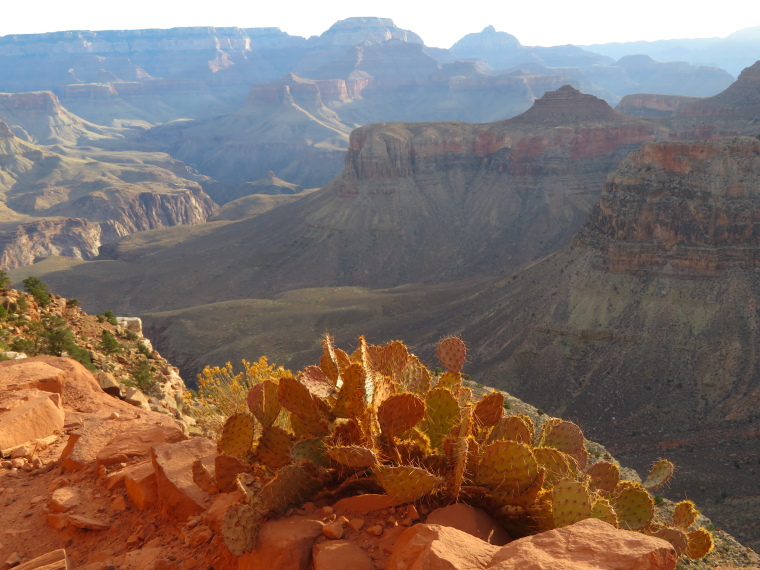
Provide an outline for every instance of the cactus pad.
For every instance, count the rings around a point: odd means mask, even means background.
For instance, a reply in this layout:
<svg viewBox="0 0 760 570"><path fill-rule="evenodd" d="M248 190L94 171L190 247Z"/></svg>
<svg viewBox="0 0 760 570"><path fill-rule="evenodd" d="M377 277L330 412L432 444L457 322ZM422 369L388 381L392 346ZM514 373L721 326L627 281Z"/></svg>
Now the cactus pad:
<svg viewBox="0 0 760 570"><path fill-rule="evenodd" d="M596 518L617 527L618 525L618 521L617 516L609 502L605 499L600 497L595 500L592 505L591 517Z"/></svg>
<svg viewBox="0 0 760 570"><path fill-rule="evenodd" d="M244 413L234 414L227 419L223 427L222 433L218 443L218 449L221 454L230 455L238 457L242 457L251 451L254 434L254 419L250 414Z"/></svg>
<svg viewBox="0 0 760 570"><path fill-rule="evenodd" d="M497 491L519 495L526 491L534 482L540 473L536 460L530 447L520 443L506 440L492 443L483 450L478 467L474 483L485 485Z"/></svg>
<svg viewBox="0 0 760 570"><path fill-rule="evenodd" d="M504 410L504 394L498 391L494 391L484 396L476 405L474 411L475 420L480 425L490 427L495 425L501 420Z"/></svg>
<svg viewBox="0 0 760 570"><path fill-rule="evenodd" d="M611 497L611 503L618 517L620 527L629 530L640 530L646 527L652 519L653 515L654 503L652 498L646 490L638 483L627 481L621 481L617 486Z"/></svg>
<svg viewBox="0 0 760 570"><path fill-rule="evenodd" d="M267 512L283 513L292 505L300 504L307 500L322 487L324 480L322 472L315 466L305 462L300 465L288 465L282 468L277 472L276 476L263 486L259 494L259 498Z"/></svg>
<svg viewBox="0 0 760 570"><path fill-rule="evenodd" d="M461 386L461 375L458 373L449 372L445 372L439 376L437 386L439 388L444 388L449 390L453 393L456 393Z"/></svg>
<svg viewBox="0 0 760 570"><path fill-rule="evenodd" d="M426 405L426 413L421 425L422 430L430 440L432 446L438 448L451 429L460 420L460 414L459 405L456 399L449 390L442 388L437 388L430 391L426 397L425 401Z"/></svg>
<svg viewBox="0 0 760 570"><path fill-rule="evenodd" d="M661 459L654 464L651 469L647 478L643 484L644 487L649 490L658 488L666 483L672 475L674 471L674 464L665 459Z"/></svg>
<svg viewBox="0 0 760 570"><path fill-rule="evenodd" d="M304 439L299 441L291 448L290 453L293 462L297 463L303 460L307 460L321 467L326 468L330 466L327 457L325 437L318 437L316 438Z"/></svg>
<svg viewBox="0 0 760 570"><path fill-rule="evenodd" d="M588 458L588 453L585 448L584 443L584 437L580 428L575 424L571 422L562 420L554 421L550 420L544 423L540 439L540 445L548 447L553 447L569 455L575 459L581 469L585 468Z"/></svg>
<svg viewBox="0 0 760 570"><path fill-rule="evenodd" d="M439 360L447 371L452 372L459 373L463 367L466 357L466 347L463 341L456 337L449 337L441 341L438 345L436 352Z"/></svg>
<svg viewBox="0 0 760 570"><path fill-rule="evenodd" d="M425 394L429 391L431 383L431 378L430 373L424 365L420 361L418 357L411 355L401 370L401 385L407 390L416 394Z"/></svg>
<svg viewBox="0 0 760 570"><path fill-rule="evenodd" d="M379 465L374 468L378 481L392 499L401 503L412 502L432 492L443 484L444 480L421 468L405 465L394 467L383 465Z"/></svg>
<svg viewBox="0 0 760 570"><path fill-rule="evenodd" d="M699 528L699 529L686 533L687 539L687 547L685 553L690 559L698 559L707 555L713 549L713 541L711 533L706 528Z"/></svg>
<svg viewBox="0 0 760 570"><path fill-rule="evenodd" d="M247 403L251 412L264 427L268 427L274 424L281 410L281 406L278 397L278 384L269 380L265 380L260 383L254 385L249 391L247 397Z"/></svg>
<svg viewBox="0 0 760 570"><path fill-rule="evenodd" d="M609 493L613 491L620 480L620 474L618 466L608 461L599 461L590 467L586 472L589 479L589 485L591 489L605 493Z"/></svg>
<svg viewBox="0 0 760 570"><path fill-rule="evenodd" d="M328 449L327 453L332 459L345 466L356 468L364 468L374 466L377 462L377 458L372 450L359 446L336 446Z"/></svg>
<svg viewBox="0 0 760 570"><path fill-rule="evenodd" d="M290 452L293 446L293 438L289 433L275 426L271 426L264 429L258 443L256 454L257 459L266 465L273 468L278 468L288 464L291 460Z"/></svg>
<svg viewBox="0 0 760 570"><path fill-rule="evenodd" d="M675 506L672 517L675 526L683 530L687 530L695 522L699 512L692 501L685 500L680 502Z"/></svg>
<svg viewBox="0 0 760 570"><path fill-rule="evenodd" d="M581 483L568 479L559 481L553 488L552 493L552 499L553 517L557 528L569 525L574 523L591 517L592 511L592 507L588 492L585 486Z"/></svg>
<svg viewBox="0 0 760 570"><path fill-rule="evenodd" d="M487 438L488 444L500 440L510 440L532 445L534 440L534 432L533 423L529 417L525 415L513 415L511 416L503 417L492 429Z"/></svg>
<svg viewBox="0 0 760 570"><path fill-rule="evenodd" d="M298 374L298 381L305 386L311 394L319 398L326 398L332 395L336 390L334 385L330 379L319 366L308 366Z"/></svg>
<svg viewBox="0 0 760 570"><path fill-rule="evenodd" d="M545 477L547 484L552 485L563 479L570 479L574 478L577 472L575 461L567 455L556 449L548 447L538 447L533 450L537 463L547 471Z"/></svg>
<svg viewBox="0 0 760 570"><path fill-rule="evenodd" d="M283 407L298 417L302 424L302 427L309 433L314 436L326 435L328 432L327 427L321 416L317 402L306 387L294 378L286 377L280 378L278 393L279 400Z"/></svg>
<svg viewBox="0 0 760 570"><path fill-rule="evenodd" d="M387 398L379 407L377 413L378 422L384 435L391 437L397 436L414 427L423 419L425 412L425 403L416 395L410 393L394 394Z"/></svg>
<svg viewBox="0 0 760 570"><path fill-rule="evenodd" d="M688 547L688 537L681 529L666 527L655 532L652 536L665 540L671 544L674 548L678 557L685 553Z"/></svg>
<svg viewBox="0 0 760 570"><path fill-rule="evenodd" d="M344 418L357 417L361 416L366 408L365 387L366 373L363 367L358 364L354 364L346 368L342 376L343 384L338 394L337 401L333 409L333 413L338 417Z"/></svg>
<svg viewBox="0 0 760 570"><path fill-rule="evenodd" d="M401 381L402 375L401 373L409 358L409 354L407 348L403 342L399 341L392 341L385 346L381 356L378 368L383 375L388 376L397 381Z"/></svg>
<svg viewBox="0 0 760 570"><path fill-rule="evenodd" d="M225 512L221 521L221 529L225 544L232 554L239 557L252 550L262 518L261 514L251 507L244 504L238 503L230 506Z"/></svg>

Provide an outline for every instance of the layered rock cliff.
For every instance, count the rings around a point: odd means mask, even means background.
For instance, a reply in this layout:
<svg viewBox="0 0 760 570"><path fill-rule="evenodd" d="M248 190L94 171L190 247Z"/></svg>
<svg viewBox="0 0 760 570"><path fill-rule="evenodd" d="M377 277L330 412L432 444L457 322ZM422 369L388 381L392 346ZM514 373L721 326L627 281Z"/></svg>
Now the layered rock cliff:
<svg viewBox="0 0 760 570"><path fill-rule="evenodd" d="M568 87L546 94L525 116L497 123L476 125L463 123L378 124L356 129L351 135L343 172L322 190L257 217L217 229L192 241L192 256L212 274L232 276L223 292L212 281L201 280L188 287L184 299L164 298L157 284L176 277L173 256L186 247L182 244L135 262L135 280L127 286L133 290L151 284L151 295L122 295L117 292L128 283L111 283L100 302L140 302L131 311L179 307L178 303L195 304L223 298L259 297L299 287L355 285L377 288L412 282L431 282L507 272L568 244L599 197L605 174L642 141L653 140L663 132L655 125L618 114L603 101Z"/></svg>

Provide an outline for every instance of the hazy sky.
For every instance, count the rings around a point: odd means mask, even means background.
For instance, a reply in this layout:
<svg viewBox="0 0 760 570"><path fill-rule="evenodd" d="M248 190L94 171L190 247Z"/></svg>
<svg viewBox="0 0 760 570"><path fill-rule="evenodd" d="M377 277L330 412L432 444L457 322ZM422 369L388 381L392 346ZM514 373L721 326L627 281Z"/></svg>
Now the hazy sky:
<svg viewBox="0 0 760 570"><path fill-rule="evenodd" d="M538 2L523 2L472 0L455 3L451 9L442 0L384 0L372 8L370 3L344 0L249 0L243 3L220 0L201 2L169 0L136 0L107 2L103 0L38 0L32 3L9 0L1 0L0 35L82 29L102 30L111 29L164 28L187 26L226 26L253 27L274 26L294 35L319 35L337 20L352 16L375 16L392 18L397 26L417 32L429 46L449 47L465 34L478 31L489 25L514 35L525 45L542 45L581 44L694 37L723 37L739 29L760 25L760 3L755 0L723 0L704 11L700 2L677 0L639 0L635 2L613 2L609 0L545 0Z"/></svg>

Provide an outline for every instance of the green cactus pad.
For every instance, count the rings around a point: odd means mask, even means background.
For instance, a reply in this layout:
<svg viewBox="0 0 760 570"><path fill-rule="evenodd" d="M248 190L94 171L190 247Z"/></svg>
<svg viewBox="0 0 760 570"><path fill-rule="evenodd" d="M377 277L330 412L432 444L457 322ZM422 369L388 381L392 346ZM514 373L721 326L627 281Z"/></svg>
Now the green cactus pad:
<svg viewBox="0 0 760 570"><path fill-rule="evenodd" d="M293 462L297 463L303 460L307 460L321 467L326 468L330 465L327 455L325 437L319 437L315 438L305 439L299 441L291 448L290 453Z"/></svg>
<svg viewBox="0 0 760 570"><path fill-rule="evenodd" d="M414 427L423 419L425 412L425 403L416 395L409 393L403 393L390 396L378 407L377 416L383 435L390 437L394 437L399 435Z"/></svg>
<svg viewBox="0 0 760 570"><path fill-rule="evenodd" d="M458 498L463 483L469 455L468 453L469 449L468 438L464 437L460 437L454 444L454 456L455 460L454 465L454 472L451 487L451 494L455 499Z"/></svg>
<svg viewBox="0 0 760 570"><path fill-rule="evenodd" d="M674 465L669 460L661 459L654 464L651 469L648 476L643 485L647 490L655 489L667 483L674 471Z"/></svg>
<svg viewBox="0 0 760 570"><path fill-rule="evenodd" d="M225 544L231 553L235 556L240 557L247 552L251 551L254 545L262 519L262 514L248 505L239 503L229 506L222 517L221 524L221 530Z"/></svg>
<svg viewBox="0 0 760 570"><path fill-rule="evenodd" d="M458 373L449 372L445 372L439 376L438 381L436 387L443 388L447 389L453 393L457 392L461 386L461 375Z"/></svg>
<svg viewBox="0 0 760 570"><path fill-rule="evenodd" d="M311 394L319 398L327 398L333 394L336 390L335 386L319 366L308 366L298 374L298 381L305 386Z"/></svg>
<svg viewBox="0 0 760 570"><path fill-rule="evenodd" d="M545 477L547 485L552 485L563 479L571 479L575 478L577 471L575 461L569 456L554 448L546 447L538 447L533 449L537 463L547 471Z"/></svg>
<svg viewBox="0 0 760 570"><path fill-rule="evenodd" d="M278 398L278 384L269 380L265 380L260 383L254 385L249 391L247 398L247 403L251 412L262 425L264 427L268 427L274 424L282 408Z"/></svg>
<svg viewBox="0 0 760 570"><path fill-rule="evenodd" d="M254 435L254 419L250 414L244 413L240 413L231 415L225 422L218 444L218 449L221 454L242 457L251 451Z"/></svg>
<svg viewBox="0 0 760 570"><path fill-rule="evenodd" d="M528 416L520 414L504 417L494 426L488 436L487 441L489 443L500 440L510 440L532 445L534 440L534 429L532 420Z"/></svg>
<svg viewBox="0 0 760 570"><path fill-rule="evenodd" d="M591 517L596 518L617 527L618 525L618 520L613 508L605 498L600 497L595 500L592 505Z"/></svg>
<svg viewBox="0 0 760 570"><path fill-rule="evenodd" d="M699 528L699 529L686 533L687 539L687 547L685 553L689 558L694 559L704 558L713 548L713 541L711 533L706 528Z"/></svg>
<svg viewBox="0 0 760 570"><path fill-rule="evenodd" d="M687 530L696 520L699 513L692 501L685 500L680 502L675 506L672 517L675 526L683 530Z"/></svg>
<svg viewBox="0 0 760 570"><path fill-rule="evenodd" d="M688 537L682 530L675 528L665 527L652 534L652 536L665 540L671 544L674 548L677 556L680 556L686 552L688 547Z"/></svg>
<svg viewBox="0 0 760 570"><path fill-rule="evenodd" d="M459 373L463 367L466 357L466 347L463 341L456 337L449 337L441 341L438 345L436 352L439 360L447 371L452 372Z"/></svg>
<svg viewBox="0 0 760 570"><path fill-rule="evenodd" d="M305 462L300 465L288 465L280 469L274 478L264 485L259 494L259 498L266 511L280 514L285 512L290 507L304 502L309 499L322 488L325 478L317 467Z"/></svg>
<svg viewBox="0 0 760 570"><path fill-rule="evenodd" d="M290 452L293 446L293 437L287 432L275 426L271 426L264 429L258 443L256 451L256 456L257 460L272 468L278 468L288 464L291 460Z"/></svg>
<svg viewBox="0 0 760 570"><path fill-rule="evenodd" d="M546 421L543 427L540 439L540 446L553 447L569 455L575 459L578 464L580 469L584 469L588 460L588 453L585 447L585 442L583 434L580 428L575 424L568 421L561 420L557 421Z"/></svg>
<svg viewBox="0 0 760 570"><path fill-rule="evenodd" d="M459 405L455 397L449 390L442 388L437 388L430 391L425 399L426 407L425 415L421 423L421 429L426 434L430 441L432 447L438 448L454 425L460 420L460 412Z"/></svg>
<svg viewBox="0 0 760 570"><path fill-rule="evenodd" d="M497 491L518 495L524 493L534 482L539 474L539 468L530 446L521 443L503 440L495 442L486 447L482 452L475 479L475 483L487 486Z"/></svg>
<svg viewBox="0 0 760 570"><path fill-rule="evenodd" d="M374 466L377 462L377 458L374 452L370 449L359 446L337 446L329 448L327 452L332 459L345 466L356 468L364 468Z"/></svg>
<svg viewBox="0 0 760 570"><path fill-rule="evenodd" d="M325 335L322 342L323 346L323 354L321 355L319 367L321 368L323 372L337 388L341 386L340 370L338 364L332 339L329 335Z"/></svg>
<svg viewBox="0 0 760 570"><path fill-rule="evenodd" d="M401 385L404 389L416 394L424 395L429 391L431 384L431 377L430 373L427 369L420 361L418 357L411 355L401 370Z"/></svg>
<svg viewBox="0 0 760 570"><path fill-rule="evenodd" d="M498 391L494 391L484 396L476 405L474 411L475 421L481 426L491 427L497 424L502 418L504 411L504 394Z"/></svg>
<svg viewBox="0 0 760 570"><path fill-rule="evenodd" d="M620 479L620 472L618 466L608 461L599 461L587 469L586 474L589 479L589 485L591 489L607 493L612 492L616 487Z"/></svg>
<svg viewBox="0 0 760 570"><path fill-rule="evenodd" d="M421 468L405 465L395 467L384 465L377 465L374 469L378 481L389 496L395 501L402 503L412 502L434 491L444 483L443 479Z"/></svg>
<svg viewBox="0 0 760 570"><path fill-rule="evenodd" d="M640 530L646 527L652 521L654 506L654 501L647 491L638 483L630 481L621 481L617 486L611 497L611 503L616 514L617 514L620 527L629 530Z"/></svg>
<svg viewBox="0 0 760 570"><path fill-rule="evenodd" d="M557 528L563 527L591 517L592 513L592 506L588 491L582 483L568 479L559 481L553 488L552 493L552 504L554 521Z"/></svg>
<svg viewBox="0 0 760 570"><path fill-rule="evenodd" d="M317 402L306 387L294 378L282 377L279 383L278 398L283 407L298 417L302 424L304 429L313 436L319 436L328 434L327 427L321 416Z"/></svg>
<svg viewBox="0 0 760 570"><path fill-rule="evenodd" d="M526 508L528 514L533 521L530 531L537 533L545 532L555 528L552 505L552 491L549 489L542 489L538 494L533 504L528 505Z"/></svg>

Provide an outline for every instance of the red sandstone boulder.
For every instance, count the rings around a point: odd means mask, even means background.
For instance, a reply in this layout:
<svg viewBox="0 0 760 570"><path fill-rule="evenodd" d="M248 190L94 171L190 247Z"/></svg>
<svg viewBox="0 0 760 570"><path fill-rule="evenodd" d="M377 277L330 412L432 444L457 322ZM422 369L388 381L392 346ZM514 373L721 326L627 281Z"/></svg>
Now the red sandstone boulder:
<svg viewBox="0 0 760 570"><path fill-rule="evenodd" d="M418 524L407 529L397 541L385 570L485 570L499 548L462 531L452 528L438 525Z"/></svg>
<svg viewBox="0 0 760 570"><path fill-rule="evenodd" d="M167 443L156 445L152 448L152 458L155 469L159 501L162 510L169 516L178 521L184 521L190 516L199 514L208 507L206 500L210 497L193 481L192 466L196 460L212 454L216 449L216 444L209 439L199 437L173 444Z"/></svg>
<svg viewBox="0 0 760 570"><path fill-rule="evenodd" d="M672 546L664 540L625 530L620 530L605 522L592 518L565 527L516 540L498 550L488 566L489 570L590 570L672 570L676 567L677 556Z"/></svg>
<svg viewBox="0 0 760 570"><path fill-rule="evenodd" d="M23 389L18 391L7 392L0 391L0 451L37 439L44 438L62 430L65 416L60 395L56 393L32 389Z"/></svg>
<svg viewBox="0 0 760 570"><path fill-rule="evenodd" d="M174 443L188 439L178 427L168 426L157 426L153 427L145 426L130 426L112 440L96 454L97 465L111 465L117 463L127 462L132 459L141 458L149 458L151 454L151 448L155 445L162 443Z"/></svg>
<svg viewBox="0 0 760 570"><path fill-rule="evenodd" d="M370 512L384 509L402 504L387 495L373 494L365 494L341 499L333 506L336 513L340 515L346 512L350 512L360 514L366 514Z"/></svg>
<svg viewBox="0 0 760 570"><path fill-rule="evenodd" d="M245 554L239 560L238 570L272 570L277 569L300 570L310 570L312 560L312 548L316 538L322 534L322 524L318 521L299 516L294 516L289 518L272 521L265 524L260 529L253 551ZM336 568L336 570L348 570L348 568Z"/></svg>
<svg viewBox="0 0 760 570"><path fill-rule="evenodd" d="M329 540L313 546L313 570L375 570L375 566L371 558L358 546L354 543L344 540Z"/></svg>
<svg viewBox="0 0 760 570"><path fill-rule="evenodd" d="M510 542L511 538L501 525L484 511L463 503L457 503L432 511L426 519L426 523L450 527L460 530L496 546L501 546Z"/></svg>
<svg viewBox="0 0 760 570"><path fill-rule="evenodd" d="M124 481L127 493L132 502L138 509L143 510L156 505L158 501L158 491L157 487L155 469L152 462L145 462L127 469L124 477Z"/></svg>
<svg viewBox="0 0 760 570"><path fill-rule="evenodd" d="M0 391L14 391L24 389L35 389L62 394L66 376L65 372L60 369L41 361L37 357L20 360L14 360L0 362Z"/></svg>

